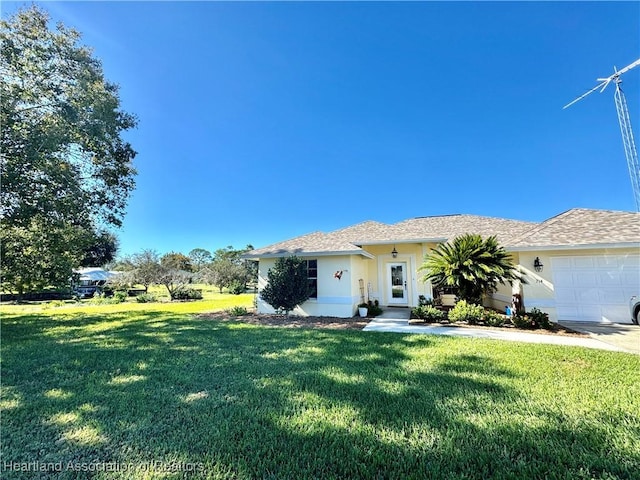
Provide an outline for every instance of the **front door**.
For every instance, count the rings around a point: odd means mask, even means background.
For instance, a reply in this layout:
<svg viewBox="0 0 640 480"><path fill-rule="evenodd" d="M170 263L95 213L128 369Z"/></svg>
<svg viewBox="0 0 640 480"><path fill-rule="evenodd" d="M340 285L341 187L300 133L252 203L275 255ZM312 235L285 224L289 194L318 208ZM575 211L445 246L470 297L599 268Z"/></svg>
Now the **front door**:
<svg viewBox="0 0 640 480"><path fill-rule="evenodd" d="M396 263L391 263L387 265L388 304L408 304L407 281L407 266L406 262L400 262Z"/></svg>

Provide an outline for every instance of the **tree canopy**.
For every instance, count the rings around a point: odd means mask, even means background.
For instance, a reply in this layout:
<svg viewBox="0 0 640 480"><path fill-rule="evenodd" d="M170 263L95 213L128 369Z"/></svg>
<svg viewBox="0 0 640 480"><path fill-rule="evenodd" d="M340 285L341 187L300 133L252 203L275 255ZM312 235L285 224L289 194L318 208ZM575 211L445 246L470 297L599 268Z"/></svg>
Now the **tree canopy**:
<svg viewBox="0 0 640 480"><path fill-rule="evenodd" d="M235 250L233 246L229 246L216 250L211 261L199 269L197 277L198 280L217 286L220 292L225 288L236 293L244 292L248 283L257 278L257 263L240 257L248 251L253 249L253 245L247 245L246 249Z"/></svg>
<svg viewBox="0 0 640 480"><path fill-rule="evenodd" d="M146 292L151 284L158 283L158 278L160 274L161 267L159 254L154 250L150 249L145 249L140 252L135 254L128 260L132 267L129 271L129 275L132 283L137 283L143 285Z"/></svg>
<svg viewBox="0 0 640 480"><path fill-rule="evenodd" d="M80 265L83 267L103 266L114 261L118 246L118 238L111 232L102 230L95 232L94 240L84 249L84 257L81 261Z"/></svg>
<svg viewBox="0 0 640 480"><path fill-rule="evenodd" d="M160 262L162 266L168 269L175 270L180 270L186 272L192 272L193 270L190 257L178 252L169 252L161 257Z"/></svg>
<svg viewBox="0 0 640 480"><path fill-rule="evenodd" d="M191 262L194 271L198 271L203 268L213 260L211 253L207 250L202 248L194 248L189 252L188 256Z"/></svg>
<svg viewBox="0 0 640 480"><path fill-rule="evenodd" d="M0 183L0 223L4 257L13 260L3 265L5 286L21 292L42 284L62 286L71 275L71 268L79 266L95 247L106 240L101 233L106 228L120 226L128 199L135 185L134 150L122 137L122 133L136 126L136 117L121 110L118 87L105 79L100 61L93 57L90 49L80 44L80 33L61 24L54 30L48 29L49 15L39 7L33 6L19 11L9 19L0 21L0 63L2 79L0 83ZM29 272L19 257L29 251ZM36 236L42 239L41 246L34 247L30 238Z"/></svg>
<svg viewBox="0 0 640 480"><path fill-rule="evenodd" d="M424 272L423 282L430 281L435 287L440 288L448 287L454 289L459 297L471 303L481 304L483 295L495 291L499 283L511 282L523 279L513 263L510 255L498 242L494 235L483 240L481 236L476 234L468 234L454 238L452 242L440 244L426 256L423 264L419 269Z"/></svg>

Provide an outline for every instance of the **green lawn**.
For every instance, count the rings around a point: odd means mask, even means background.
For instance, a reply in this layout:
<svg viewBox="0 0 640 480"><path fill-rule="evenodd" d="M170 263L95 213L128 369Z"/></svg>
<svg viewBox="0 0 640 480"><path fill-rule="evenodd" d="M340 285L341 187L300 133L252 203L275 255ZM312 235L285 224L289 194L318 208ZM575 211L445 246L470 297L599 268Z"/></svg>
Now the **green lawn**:
<svg viewBox="0 0 640 480"><path fill-rule="evenodd" d="M640 356L587 349L432 336L257 327L235 321L208 320L173 310L175 304L157 304L134 310L82 311L67 306L35 312L10 313L2 306L2 478L38 478L14 469L49 468L40 478L182 478L183 473L171 473L170 469L197 470L185 478L435 478L440 479L483 478L640 478ZM115 472L79 472L71 469L121 469Z"/></svg>
<svg viewBox="0 0 640 480"><path fill-rule="evenodd" d="M233 295L225 293L221 294L213 287L203 288L203 301L169 302L169 297L164 287L153 286L148 289L159 301L151 303L138 303L134 297L129 297L125 302L117 304L98 304L98 299L84 299L78 302L70 300L64 301L34 302L28 302L21 304L6 303L0 306L0 314L30 314L46 312L47 315L66 315L79 313L88 314L107 314L127 312L151 312L184 314L220 311L236 306L242 306L248 308L253 306L254 294ZM197 284L197 288L203 287Z"/></svg>

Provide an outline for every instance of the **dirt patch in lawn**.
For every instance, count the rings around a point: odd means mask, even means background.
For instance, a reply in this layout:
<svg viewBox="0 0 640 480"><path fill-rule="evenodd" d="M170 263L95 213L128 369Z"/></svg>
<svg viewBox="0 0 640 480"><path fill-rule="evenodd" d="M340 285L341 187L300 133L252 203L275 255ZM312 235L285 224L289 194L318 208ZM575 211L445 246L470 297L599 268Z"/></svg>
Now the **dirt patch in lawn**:
<svg viewBox="0 0 640 480"><path fill-rule="evenodd" d="M218 313L199 314L199 318L207 318L224 321L238 321L258 325L292 328L312 328L335 329L361 330L368 324L371 319L363 319L359 317L347 318L308 316L310 317L269 315L252 313L247 315L236 317ZM560 335L580 337L588 337L589 335L571 330L559 325L554 325L554 330L530 330L518 329L511 325L506 325L502 327L491 327L476 325L457 324L421 323L412 320L410 324L418 326L435 326L439 325L457 328L467 328L506 331L513 331L551 335Z"/></svg>

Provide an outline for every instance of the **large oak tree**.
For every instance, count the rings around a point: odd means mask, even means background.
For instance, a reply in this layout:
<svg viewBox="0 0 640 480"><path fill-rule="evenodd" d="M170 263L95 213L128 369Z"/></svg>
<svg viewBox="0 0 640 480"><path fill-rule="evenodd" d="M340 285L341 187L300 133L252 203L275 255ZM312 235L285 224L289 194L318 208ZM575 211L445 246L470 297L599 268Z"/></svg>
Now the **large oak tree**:
<svg viewBox="0 0 640 480"><path fill-rule="evenodd" d="M36 6L19 11L7 20L0 21L0 122L1 126L0 145L0 240L3 246L3 287L21 293L47 285L62 286L71 274L70 269L81 264L84 257L101 238L105 228L120 226L128 199L135 185L134 150L122 137L122 133L136 126L136 117L121 110L118 87L104 78L101 62L93 56L90 49L80 44L80 33L59 23L54 30L49 30L49 15Z"/></svg>

